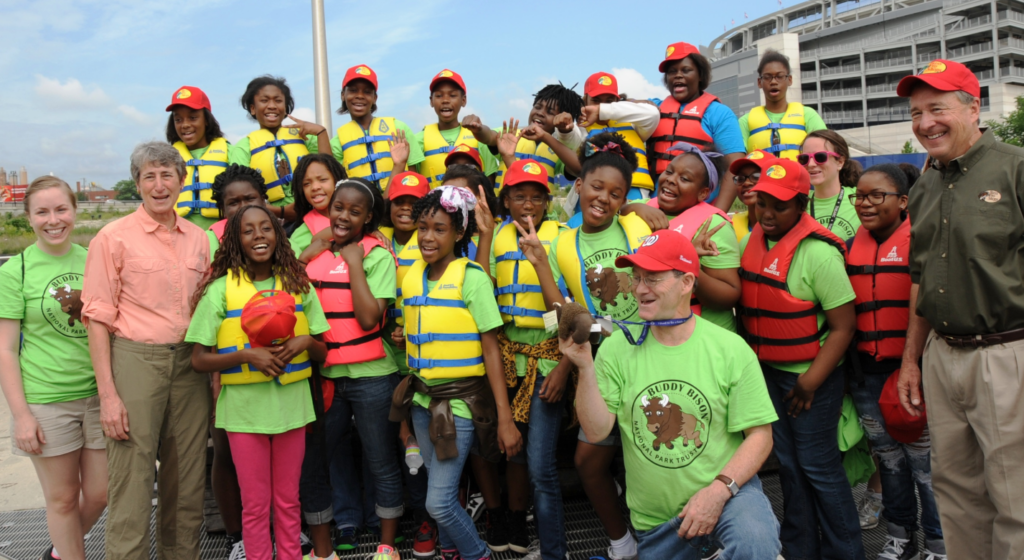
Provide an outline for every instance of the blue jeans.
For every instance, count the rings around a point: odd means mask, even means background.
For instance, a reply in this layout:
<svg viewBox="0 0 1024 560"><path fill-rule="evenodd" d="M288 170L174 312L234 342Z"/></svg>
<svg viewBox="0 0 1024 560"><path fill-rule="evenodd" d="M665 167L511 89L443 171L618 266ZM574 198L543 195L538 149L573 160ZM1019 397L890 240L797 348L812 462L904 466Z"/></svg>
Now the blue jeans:
<svg viewBox="0 0 1024 560"><path fill-rule="evenodd" d="M716 525L709 535L688 540L678 537L678 531L683 519L675 517L652 529L645 531L637 531L639 558L691 560L701 560L701 545L707 545L713 551L717 545L724 549L719 559L724 560L775 560L780 552L779 526L769 501L763 492L759 478L755 476L742 486L736 496L727 501Z"/></svg>
<svg viewBox="0 0 1024 560"><path fill-rule="evenodd" d="M780 536L788 560L833 559L863 560L864 553L858 516L851 489L842 464L842 458L838 446L838 422L840 417L844 390L844 366L836 368L815 392L810 410L803 411L795 418L788 415L789 402L783 398L796 385L799 375L776 369L762 361L761 366L764 373L769 394L779 418L772 426L775 453L780 463L780 480L784 497L784 512Z"/></svg>
<svg viewBox="0 0 1024 560"><path fill-rule="evenodd" d="M536 526L543 558L547 560L562 560L566 557L567 547L564 525L564 517L560 483L555 456L564 402L548 403L541 400L539 394L545 378L539 375L535 382L531 403L529 424L516 423L522 436L525 461L521 453L509 460L513 462L526 462L533 488Z"/></svg>
<svg viewBox="0 0 1024 560"><path fill-rule="evenodd" d="M429 438L430 413L421 406L412 405L413 428L420 446L425 464L429 472L426 505L427 512L437 523L441 550L457 550L464 560L476 560L490 557L489 549L481 539L471 518L459 502L458 495L460 478L472 445L476 438L473 421L454 415L456 434L457 457L443 461L437 459L433 445Z"/></svg>
<svg viewBox="0 0 1024 560"><path fill-rule="evenodd" d="M325 434L308 434L306 453L303 461L300 495L304 516L308 524L327 524L332 518L332 495L329 474L325 467L325 457L332 458L339 441L352 424L354 415L356 428L363 444L364 455L377 492L376 513L382 519L401 518L403 511L403 500L399 467L394 452L394 442L397 438L397 424L388 420L391 397L398 373L385 376L354 379L350 378L324 379L325 383L334 383L335 391L332 404L324 419Z"/></svg>
<svg viewBox="0 0 1024 560"><path fill-rule="evenodd" d="M889 376L884 374L865 374L863 382L851 384L851 393L863 428L871 445L873 453L878 458L880 478L883 490L883 514L887 520L913 533L918 530L917 513L918 507L915 484L921 499L921 522L926 538L932 540L941 539L943 535L931 483L930 445L930 435L926 427L919 440L911 444L904 444L897 441L888 434L878 402L885 384Z"/></svg>

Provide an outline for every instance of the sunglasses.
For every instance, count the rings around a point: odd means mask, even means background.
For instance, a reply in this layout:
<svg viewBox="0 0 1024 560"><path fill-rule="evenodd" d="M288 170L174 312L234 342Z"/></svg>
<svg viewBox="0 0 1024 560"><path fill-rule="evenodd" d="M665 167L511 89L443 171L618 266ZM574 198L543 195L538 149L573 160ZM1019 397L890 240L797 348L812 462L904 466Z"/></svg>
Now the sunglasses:
<svg viewBox="0 0 1024 560"><path fill-rule="evenodd" d="M827 162L829 156L838 158L841 156L835 152L827 151L820 151L809 154L798 154L797 159L798 163L804 166L808 165L812 157L817 164L823 164Z"/></svg>

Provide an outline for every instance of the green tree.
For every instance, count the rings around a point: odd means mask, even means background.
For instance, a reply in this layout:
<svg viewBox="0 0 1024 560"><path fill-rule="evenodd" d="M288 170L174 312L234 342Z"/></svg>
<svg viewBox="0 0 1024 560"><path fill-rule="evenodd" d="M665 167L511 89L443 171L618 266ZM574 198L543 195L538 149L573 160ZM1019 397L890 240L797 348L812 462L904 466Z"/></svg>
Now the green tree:
<svg viewBox="0 0 1024 560"><path fill-rule="evenodd" d="M126 179L117 182L114 187L114 191L116 192L115 199L118 200L141 200L134 180Z"/></svg>
<svg viewBox="0 0 1024 560"><path fill-rule="evenodd" d="M904 154L910 154L915 153L914 150L911 140L907 140L903 146L901 153Z"/></svg>
<svg viewBox="0 0 1024 560"><path fill-rule="evenodd" d="M1004 142L1017 146L1024 146L1024 96L1016 97L1016 109L1007 116L1002 123L992 120L984 122L992 131L997 138Z"/></svg>
<svg viewBox="0 0 1024 560"><path fill-rule="evenodd" d="M77 192L76 195L77 201L81 202L85 202L88 201L88 196L86 192Z"/></svg>

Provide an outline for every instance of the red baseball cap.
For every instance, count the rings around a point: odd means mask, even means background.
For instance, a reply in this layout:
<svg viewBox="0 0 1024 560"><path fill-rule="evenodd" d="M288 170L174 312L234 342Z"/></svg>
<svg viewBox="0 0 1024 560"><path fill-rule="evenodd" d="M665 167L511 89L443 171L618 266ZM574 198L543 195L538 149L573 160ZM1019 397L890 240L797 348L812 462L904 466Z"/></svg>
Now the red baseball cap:
<svg viewBox="0 0 1024 560"><path fill-rule="evenodd" d="M439 82L448 81L452 82L460 88L464 93L468 92L464 81L460 74L457 73L448 69L444 69L435 76L432 80L429 87L431 93L433 93L435 87Z"/></svg>
<svg viewBox="0 0 1024 560"><path fill-rule="evenodd" d="M374 89L378 89L378 80L377 75L368 65L358 65L350 68L346 71L341 88L343 89L347 86L349 82L355 79L364 79L368 81L373 85Z"/></svg>
<svg viewBox="0 0 1024 560"><path fill-rule="evenodd" d="M744 157L735 161L729 166L729 171L735 175L742 167L753 164L763 170L765 166L769 166L778 158L773 154L764 150L755 150Z"/></svg>
<svg viewBox="0 0 1024 560"><path fill-rule="evenodd" d="M659 64L659 71L664 73L667 66L673 61L682 59L692 54L700 54L698 48L691 44L684 42L677 42L668 46L666 50L665 59Z"/></svg>
<svg viewBox="0 0 1024 560"><path fill-rule="evenodd" d="M256 293L243 307L240 318L241 328L248 338L252 347L267 347L277 344L294 336L294 328L297 321L295 314L295 298L286 292L279 291L268 297L264 297L264 292Z"/></svg>
<svg viewBox="0 0 1024 560"><path fill-rule="evenodd" d="M405 171L390 178L388 189L388 196L389 200L394 200L401 196L410 195L419 198L426 196L429 191L429 181L422 175L412 171Z"/></svg>
<svg viewBox="0 0 1024 560"><path fill-rule="evenodd" d="M536 183L541 185L550 195L550 188L548 185L548 174L545 168L535 161L528 159L523 159L515 162L504 174L503 187L508 187L523 183Z"/></svg>
<svg viewBox="0 0 1024 560"><path fill-rule="evenodd" d="M645 270L656 272L674 270L699 276L700 265L697 253L690 240L684 234L671 230L659 230L646 238L636 252L632 254L618 257L615 262L615 267L639 267Z"/></svg>
<svg viewBox="0 0 1024 560"><path fill-rule="evenodd" d="M179 105L185 106L194 109L200 109L204 108L212 112L211 104L207 96L201 89L191 86L182 86L173 93L171 103L167 106L166 111L169 112L173 110L174 106Z"/></svg>
<svg viewBox="0 0 1024 560"><path fill-rule="evenodd" d="M766 168L762 166L762 172L759 180L750 192L763 192L783 201L791 200L798 194L809 195L810 189L809 175L805 168L795 161L787 159L775 159Z"/></svg>
<svg viewBox="0 0 1024 560"><path fill-rule="evenodd" d="M584 93L592 98L604 94L610 94L618 96L618 91L617 80L613 74L603 72L599 72L591 75L586 81L584 88Z"/></svg>
<svg viewBox="0 0 1024 560"><path fill-rule="evenodd" d="M901 97L910 97L913 88L920 83L924 83L940 91L948 92L953 91L963 91L975 97L981 97L979 80L974 73L961 63L943 59L935 59L918 75L907 76L901 79L897 87L897 95Z"/></svg>
<svg viewBox="0 0 1024 560"><path fill-rule="evenodd" d="M445 159L445 167L451 165L454 158L461 155L463 156L467 156L474 160L479 169L483 170L483 163L478 149L465 144L458 144L449 152Z"/></svg>
<svg viewBox="0 0 1024 560"><path fill-rule="evenodd" d="M927 417L926 412L917 417L910 415L903 407L900 402L897 384L900 370L896 370L888 379L885 384L878 402L886 427L887 432L896 440L902 443L912 443L919 440L927 424Z"/></svg>

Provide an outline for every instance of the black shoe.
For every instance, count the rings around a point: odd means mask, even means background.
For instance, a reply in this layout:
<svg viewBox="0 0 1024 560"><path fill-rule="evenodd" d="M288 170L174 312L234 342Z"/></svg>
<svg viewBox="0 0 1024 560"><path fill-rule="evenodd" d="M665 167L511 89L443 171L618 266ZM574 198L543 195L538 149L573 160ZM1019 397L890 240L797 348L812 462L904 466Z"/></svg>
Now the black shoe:
<svg viewBox="0 0 1024 560"><path fill-rule="evenodd" d="M502 552L509 549L508 520L507 522L508 511L503 507L486 510L487 518L486 541L489 548L495 552Z"/></svg>
<svg viewBox="0 0 1024 560"><path fill-rule="evenodd" d="M59 560L52 554L55 547L51 544L41 557L41 560Z"/></svg>
<svg viewBox="0 0 1024 560"><path fill-rule="evenodd" d="M334 545L336 550L343 551L353 550L359 546L357 528L348 526L334 530Z"/></svg>
<svg viewBox="0 0 1024 560"><path fill-rule="evenodd" d="M511 550L521 554L527 553L531 542L528 531L525 511L509 511L507 516L508 522L508 543Z"/></svg>
<svg viewBox="0 0 1024 560"><path fill-rule="evenodd" d="M904 528L890 522L887 524L888 528L888 539L883 549L876 558L879 560L904 560L917 559L919 555L919 551L916 533L910 533Z"/></svg>

